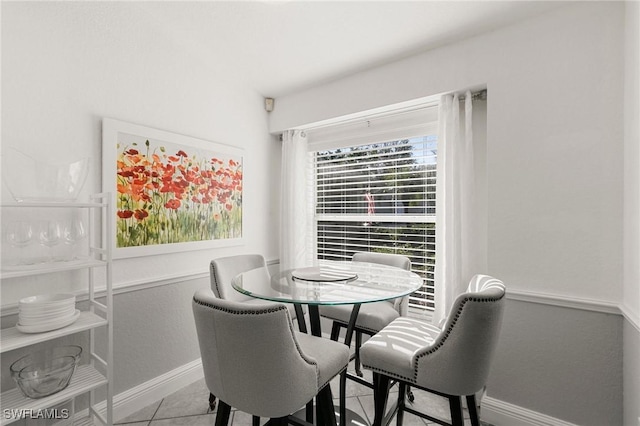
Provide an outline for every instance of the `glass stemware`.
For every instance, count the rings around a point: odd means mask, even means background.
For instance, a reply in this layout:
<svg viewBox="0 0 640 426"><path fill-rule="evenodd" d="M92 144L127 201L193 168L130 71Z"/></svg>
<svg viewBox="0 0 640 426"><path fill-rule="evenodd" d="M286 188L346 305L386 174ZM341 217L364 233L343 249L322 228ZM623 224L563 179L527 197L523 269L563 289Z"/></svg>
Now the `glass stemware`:
<svg viewBox="0 0 640 426"><path fill-rule="evenodd" d="M49 262L54 262L53 251L53 247L59 244L61 236L61 232L60 225L57 221L46 221L41 224L39 235L40 243L45 246L49 248Z"/></svg>
<svg viewBox="0 0 640 426"><path fill-rule="evenodd" d="M25 264L22 251L26 247L31 243L33 235L33 230L31 225L29 222L21 221L17 221L11 222L7 225L6 233L6 237L11 246L21 249L18 260L19 265Z"/></svg>
<svg viewBox="0 0 640 426"><path fill-rule="evenodd" d="M63 239L65 244L71 246L71 251L69 260L74 260L78 258L75 254L75 249L78 242L82 240L86 237L86 231L83 222L80 218L75 218L65 223L63 231Z"/></svg>

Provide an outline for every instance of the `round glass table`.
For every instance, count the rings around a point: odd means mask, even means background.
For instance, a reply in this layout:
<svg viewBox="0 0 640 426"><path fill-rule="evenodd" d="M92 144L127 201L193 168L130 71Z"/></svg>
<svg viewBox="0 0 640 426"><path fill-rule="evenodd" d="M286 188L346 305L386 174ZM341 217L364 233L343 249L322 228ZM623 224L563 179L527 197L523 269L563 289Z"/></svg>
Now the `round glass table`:
<svg viewBox="0 0 640 426"><path fill-rule="evenodd" d="M393 299L405 296L419 289L423 284L422 278L415 273L391 266L364 262L353 262L319 261L318 265L313 267L280 270L270 275L262 267L239 274L232 281L232 285L235 290L252 297L269 301L288 303L294 304L298 325L302 333L307 331L302 305L308 306L311 334L322 337L320 321L319 305L353 305L352 311L344 342L350 345L356 320L361 304ZM327 385L318 396L318 403L332 404L331 388ZM359 423L350 421L346 416L340 420L342 425ZM335 416L330 419L325 419L323 424L336 424ZM306 417L309 421L309 411Z"/></svg>
<svg viewBox="0 0 640 426"><path fill-rule="evenodd" d="M281 270L270 275L265 273L264 267L241 273L232 280L232 287L241 293L256 298L275 302L292 303L298 308L302 305L308 305L312 335L321 336L318 306L343 304L354 305L355 312L352 316L354 321L361 304L393 299L407 295L419 289L423 283L422 278L415 273L391 266L364 262L353 262L321 261L314 267ZM301 330L306 332L306 325L299 323Z"/></svg>

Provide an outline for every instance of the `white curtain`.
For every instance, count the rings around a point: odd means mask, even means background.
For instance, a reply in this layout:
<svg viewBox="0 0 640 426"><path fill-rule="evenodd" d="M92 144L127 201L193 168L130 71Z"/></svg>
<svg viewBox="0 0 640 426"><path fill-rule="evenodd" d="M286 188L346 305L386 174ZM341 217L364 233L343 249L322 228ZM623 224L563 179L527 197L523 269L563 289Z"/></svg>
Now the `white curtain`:
<svg viewBox="0 0 640 426"><path fill-rule="evenodd" d="M309 158L307 138L305 132L297 130L287 130L283 134L281 178L280 259L281 268L294 268L312 265L312 253L310 249L312 244L310 230L312 218L312 213L309 204L309 197L313 192L309 190L310 180L308 176L308 162Z"/></svg>
<svg viewBox="0 0 640 426"><path fill-rule="evenodd" d="M436 251L437 255L435 271L435 309L433 323L438 325L448 314L451 306L456 297L465 291L472 276L478 273L485 273L486 265L483 243L476 238L479 234L479 227L483 225L477 221L483 216L473 213L476 209L473 139L472 134L472 97L469 91L465 94L464 128L460 122L460 104L458 95L446 95L441 98L439 109L438 155L436 197Z"/></svg>

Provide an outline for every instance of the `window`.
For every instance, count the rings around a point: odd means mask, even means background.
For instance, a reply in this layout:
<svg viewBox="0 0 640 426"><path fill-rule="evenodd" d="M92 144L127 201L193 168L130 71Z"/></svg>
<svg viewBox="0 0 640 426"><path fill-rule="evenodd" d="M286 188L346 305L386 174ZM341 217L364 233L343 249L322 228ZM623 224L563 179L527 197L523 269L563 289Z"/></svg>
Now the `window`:
<svg viewBox="0 0 640 426"><path fill-rule="evenodd" d="M347 129L343 131L344 137L340 138L341 129L331 129L334 148L327 148L327 139L314 135L310 137L314 160L316 245L318 259L349 260L356 251L384 252L406 255L411 259L413 271L423 277L424 283L421 289L410 296L409 302L410 310L434 310L435 229L436 199L437 125L432 114L427 126L409 127L404 116L395 133L402 134L403 129L412 128L411 133L416 133L419 129L420 134L378 142L380 135L389 136L388 117L384 132L371 132L371 122L367 122L366 131ZM345 146L345 141L363 141L369 139L373 142ZM424 124L426 115L423 109L422 114L412 113Z"/></svg>

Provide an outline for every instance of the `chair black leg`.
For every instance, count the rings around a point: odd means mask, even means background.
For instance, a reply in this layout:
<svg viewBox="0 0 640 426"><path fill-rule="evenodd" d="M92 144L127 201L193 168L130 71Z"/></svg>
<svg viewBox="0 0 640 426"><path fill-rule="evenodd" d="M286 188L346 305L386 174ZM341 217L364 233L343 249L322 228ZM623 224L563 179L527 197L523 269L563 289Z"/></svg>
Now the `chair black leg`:
<svg viewBox="0 0 640 426"><path fill-rule="evenodd" d="M404 411L405 405L405 397L406 391L408 386L403 382L399 382L399 390L397 406L397 421L396 426L402 426L403 422Z"/></svg>
<svg viewBox="0 0 640 426"><path fill-rule="evenodd" d="M363 374L361 369L360 356L360 348L362 344L362 333L356 329L355 357L355 361L354 359L355 367L355 371L358 377L363 377Z"/></svg>
<svg viewBox="0 0 640 426"><path fill-rule="evenodd" d="M479 416L478 409L476 401L475 394L466 396L467 406L470 415L470 419L472 426L480 426Z"/></svg>
<svg viewBox="0 0 640 426"><path fill-rule="evenodd" d="M259 426L260 422L260 417L258 416L252 416L252 426Z"/></svg>
<svg viewBox="0 0 640 426"><path fill-rule="evenodd" d="M378 373L374 373L374 394L375 416L373 426L381 426L385 415L389 388L389 377L383 375Z"/></svg>
<svg viewBox="0 0 640 426"><path fill-rule="evenodd" d="M231 407L223 401L219 400L218 410L215 421L215 426L227 426L229 423L230 415L231 411Z"/></svg>
<svg viewBox="0 0 640 426"><path fill-rule="evenodd" d="M338 322L334 321L332 327L331 336L330 334L330 339L334 341L337 341L339 337L341 325Z"/></svg>
<svg viewBox="0 0 640 426"><path fill-rule="evenodd" d="M461 400L461 396L456 396L450 395L448 398L450 407L452 426L463 426L464 424L462 407Z"/></svg>
<svg viewBox="0 0 640 426"><path fill-rule="evenodd" d="M299 331L306 334L307 333L307 329L305 320L304 313L300 304L294 304L294 311L295 309L297 324L298 322Z"/></svg>
<svg viewBox="0 0 640 426"><path fill-rule="evenodd" d="M311 401L307 403L306 408L305 420L310 423L313 423L314 417L314 407L313 398Z"/></svg>
<svg viewBox="0 0 640 426"><path fill-rule="evenodd" d="M285 419L287 419L285 424L289 425L298 426L314 426L313 422L308 422L301 419L300 419L294 415L290 415ZM270 423L268 423L264 425L266 426Z"/></svg>
<svg viewBox="0 0 640 426"><path fill-rule="evenodd" d="M339 410L340 420L340 426L346 426L347 421L346 416L346 385L347 373L345 369L340 375L340 386L339 393L340 391L339 400L340 406Z"/></svg>
<svg viewBox="0 0 640 426"><path fill-rule="evenodd" d="M211 393L210 392L209 399L209 407L211 411L214 411L216 406L216 397Z"/></svg>
<svg viewBox="0 0 640 426"><path fill-rule="evenodd" d="M320 390L316 397L316 425L331 426L337 424L333 402L331 389L329 384Z"/></svg>
<svg viewBox="0 0 640 426"><path fill-rule="evenodd" d="M407 392L406 390L407 395L407 399L408 399L410 403L413 403L415 399L413 392L411 391L411 387L409 386L407 386Z"/></svg>

